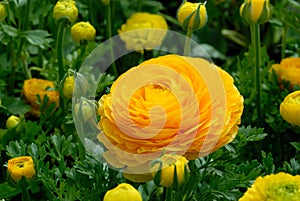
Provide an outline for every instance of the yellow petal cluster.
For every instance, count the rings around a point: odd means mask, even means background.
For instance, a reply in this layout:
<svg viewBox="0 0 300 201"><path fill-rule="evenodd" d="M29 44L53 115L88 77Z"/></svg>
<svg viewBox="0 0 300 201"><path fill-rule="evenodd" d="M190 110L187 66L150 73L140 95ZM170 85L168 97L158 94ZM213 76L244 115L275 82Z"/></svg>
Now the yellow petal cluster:
<svg viewBox="0 0 300 201"><path fill-rule="evenodd" d="M268 175L263 177L258 177L253 184L239 200L240 201L299 201L300 195L300 175L293 176L284 172L280 172L280 173Z"/></svg>
<svg viewBox="0 0 300 201"><path fill-rule="evenodd" d="M69 19L67 20L70 22L74 22L77 18L78 14L78 10L76 6L76 2L72 0L59 0L56 4L53 9L53 18L57 20L58 20L65 17Z"/></svg>
<svg viewBox="0 0 300 201"><path fill-rule="evenodd" d="M298 91L288 94L280 105L280 113L283 119L293 125L299 126L300 128L300 90Z"/></svg>
<svg viewBox="0 0 300 201"><path fill-rule="evenodd" d="M59 105L59 92L55 90L55 86L54 82L48 80L33 78L30 79L24 81L24 83L22 93L24 99L32 108L31 114L36 116L40 116L39 115L40 104L38 104L39 101L37 96L41 97L40 98L41 104L43 101L46 95L49 99L49 104L54 102L57 108Z"/></svg>
<svg viewBox="0 0 300 201"><path fill-rule="evenodd" d="M284 80L290 82L291 85L299 85L300 87L300 58L295 58L297 57L292 58L286 58L282 60L281 60L280 64L273 64L270 70L273 71L273 69L278 76L279 80L280 81Z"/></svg>
<svg viewBox="0 0 300 201"><path fill-rule="evenodd" d="M36 174L34 165L33 160L30 156L20 156L22 157L17 157L9 160L8 163L7 169L9 173L11 178L16 182L18 182L23 176L29 179L33 178L35 175Z"/></svg>
<svg viewBox="0 0 300 201"><path fill-rule="evenodd" d="M182 26L184 30L192 29L193 30L197 30L203 28L207 21L207 13L205 5L206 4L198 3L183 2L181 6L179 8L177 12L177 18L179 22Z"/></svg>
<svg viewBox="0 0 300 201"><path fill-rule="evenodd" d="M233 83L233 79L227 72L203 59L173 55L167 55L148 60L122 74L113 84L109 94L102 96L99 102L99 113L101 117L99 124L102 130L98 137L99 141L108 149L102 156L114 167L132 169L141 166L149 167L149 162L160 156L162 151L166 149L171 153L183 154L189 160L204 156L232 141L237 132L243 109L243 98ZM203 77L195 69L195 65L200 67L208 73L216 72L223 89L215 93L216 97L211 101L211 91ZM217 81L211 76L211 82L213 88ZM144 154L150 154L159 153L150 157L145 157ZM226 103L222 106L222 92ZM168 87L156 83L165 83ZM140 86L140 82L147 82ZM134 170L132 173L139 174Z"/></svg>
<svg viewBox="0 0 300 201"><path fill-rule="evenodd" d="M150 172L151 170L153 177L155 177L159 170L161 174L160 181L160 185L164 187L170 187L173 185L174 181L175 168L176 166L176 174L178 183L181 184L184 180L187 173L188 167L188 161L185 157L177 155L167 154L165 154L159 158L156 163L152 166Z"/></svg>
<svg viewBox="0 0 300 201"><path fill-rule="evenodd" d="M4 20L6 17L6 10L4 5L0 2L0 22Z"/></svg>
<svg viewBox="0 0 300 201"><path fill-rule="evenodd" d="M6 124L6 128L10 129L11 128L15 127L16 126L20 123L20 118L16 116L12 115L7 119Z"/></svg>
<svg viewBox="0 0 300 201"><path fill-rule="evenodd" d="M152 14L145 12L137 12L132 15L121 27L118 31L120 38L125 42L127 50L134 50L143 53L144 50L151 50L160 45L162 42L167 32L168 26L166 20L161 16L156 14Z"/></svg>
<svg viewBox="0 0 300 201"><path fill-rule="evenodd" d="M96 31L94 27L88 22L79 22L75 24L71 27L71 35L74 41L75 41L78 43L82 42L80 41L85 41L89 42L94 40L96 33Z"/></svg>
<svg viewBox="0 0 300 201"><path fill-rule="evenodd" d="M272 13L271 10L269 3L269 0L245 0L243 4L241 5L240 10L240 15L245 22L249 24L255 23L260 24L267 22L270 18Z"/></svg>
<svg viewBox="0 0 300 201"><path fill-rule="evenodd" d="M122 183L115 187L115 188L108 191L106 193L104 197L103 201L121 201L119 200L126 201L142 201L142 199L141 195L134 187L127 183Z"/></svg>

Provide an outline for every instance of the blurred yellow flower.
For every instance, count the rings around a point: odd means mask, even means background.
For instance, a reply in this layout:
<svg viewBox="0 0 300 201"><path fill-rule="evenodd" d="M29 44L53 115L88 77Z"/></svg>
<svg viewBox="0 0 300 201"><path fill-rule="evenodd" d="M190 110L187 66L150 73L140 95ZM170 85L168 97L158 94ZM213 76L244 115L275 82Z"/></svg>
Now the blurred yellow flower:
<svg viewBox="0 0 300 201"><path fill-rule="evenodd" d="M142 201L142 199L141 195L134 187L129 184L125 183L121 183L116 187L115 188L108 191L106 193L104 197L103 201L138 201Z"/></svg>
<svg viewBox="0 0 300 201"><path fill-rule="evenodd" d="M105 5L109 5L110 1L111 0L101 0L101 2Z"/></svg>
<svg viewBox="0 0 300 201"><path fill-rule="evenodd" d="M285 58L279 63L281 64L273 64L270 70L273 71L273 69L278 76L279 80L279 81L284 80L290 82L291 85L299 85L300 87L300 58Z"/></svg>
<svg viewBox="0 0 300 201"><path fill-rule="evenodd" d="M240 201L299 201L300 195L300 175L293 176L284 172L280 172L280 173L268 175L263 177L258 177L253 184L239 200Z"/></svg>
<svg viewBox="0 0 300 201"><path fill-rule="evenodd" d="M174 175L175 167L176 165L176 170L177 180L180 185L184 180L188 170L188 161L185 157L177 155L167 154L162 155L158 160L157 159L151 168L151 171L154 178L160 169L161 172L160 183L161 186L166 187L170 187L173 185L174 181Z"/></svg>
<svg viewBox="0 0 300 201"><path fill-rule="evenodd" d="M177 18L184 30L192 29L193 30L197 30L203 28L207 21L207 13L205 5L205 3L191 3L186 1L182 3L177 12Z"/></svg>
<svg viewBox="0 0 300 201"><path fill-rule="evenodd" d="M6 128L10 129L11 128L15 127L16 126L20 123L20 118L16 116L12 115L7 119L6 124Z"/></svg>
<svg viewBox="0 0 300 201"><path fill-rule="evenodd" d="M41 104L44 100L44 98L46 95L49 99L49 104L54 102L57 108L59 105L59 92L55 91L55 87L54 82L48 80L33 78L30 79L24 81L24 83L22 93L24 97L25 102L27 102L32 108L31 114L35 116L39 116L39 112L40 106L37 96L41 97L40 98Z"/></svg>
<svg viewBox="0 0 300 201"><path fill-rule="evenodd" d="M144 166L148 168L149 162L160 156L163 150L185 156L189 160L204 156L218 149L233 140L237 132L243 109L243 98L233 83L233 79L227 72L203 59L173 55L166 55L146 61L122 74L113 84L108 95L103 95L99 101L99 113L101 117L99 124L102 130L98 137L99 141L108 149L102 156L114 167L132 169ZM202 75L196 70L195 65L202 69ZM212 85L207 87L207 81ZM131 173L138 174L137 170ZM215 87L219 83L221 87ZM148 157L143 154L152 155ZM204 80L205 75L208 79Z"/></svg>
<svg viewBox="0 0 300 201"><path fill-rule="evenodd" d="M71 27L71 35L75 42L80 43L81 41L85 41L89 42L94 40L96 32L95 28L88 22L79 22L75 24Z"/></svg>
<svg viewBox="0 0 300 201"><path fill-rule="evenodd" d="M63 84L63 95L67 98L69 99L72 98L73 91L74 85L74 76L67 76L64 81Z"/></svg>
<svg viewBox="0 0 300 201"><path fill-rule="evenodd" d="M57 20L58 20L65 17L68 18L68 21L71 22L75 21L77 18L78 14L78 10L76 6L76 2L72 0L59 0L56 4L53 9L53 18Z"/></svg>
<svg viewBox="0 0 300 201"><path fill-rule="evenodd" d="M29 179L33 178L35 175L36 174L34 164L32 158L29 156L20 156L22 157L18 157L8 160L8 164L7 168L11 178L16 182L18 182L23 176Z"/></svg>
<svg viewBox="0 0 300 201"><path fill-rule="evenodd" d="M120 33L120 38L124 41L128 50L134 50L143 53L144 50L151 50L157 46L161 45L162 42L167 32L168 26L166 20L161 16L156 14L152 14L144 12L134 13L118 31L119 35Z"/></svg>
<svg viewBox="0 0 300 201"><path fill-rule="evenodd" d="M0 2L0 22L4 20L6 17L6 9L4 5Z"/></svg>
<svg viewBox="0 0 300 201"><path fill-rule="evenodd" d="M271 8L269 2L269 0L244 0L244 3L241 5L240 10L240 15L245 22L249 24L254 23L261 24L266 22L270 19L272 12L271 13Z"/></svg>
<svg viewBox="0 0 300 201"><path fill-rule="evenodd" d="M298 91L288 94L280 105L280 113L283 119L293 125L299 126L300 128L300 90Z"/></svg>

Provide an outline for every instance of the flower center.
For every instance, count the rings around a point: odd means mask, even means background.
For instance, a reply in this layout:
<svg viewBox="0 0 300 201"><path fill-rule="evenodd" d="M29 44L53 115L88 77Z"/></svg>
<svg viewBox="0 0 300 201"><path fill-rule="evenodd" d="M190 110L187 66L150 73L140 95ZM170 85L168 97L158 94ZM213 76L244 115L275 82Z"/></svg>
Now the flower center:
<svg viewBox="0 0 300 201"><path fill-rule="evenodd" d="M16 166L19 168L23 168L25 165L25 163L23 162L20 162L16 163Z"/></svg>

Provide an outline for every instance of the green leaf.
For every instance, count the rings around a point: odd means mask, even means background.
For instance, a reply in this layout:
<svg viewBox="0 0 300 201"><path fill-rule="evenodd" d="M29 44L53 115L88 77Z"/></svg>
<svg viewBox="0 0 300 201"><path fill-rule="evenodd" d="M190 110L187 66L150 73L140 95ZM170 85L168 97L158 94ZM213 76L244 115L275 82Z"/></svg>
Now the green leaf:
<svg viewBox="0 0 300 201"><path fill-rule="evenodd" d="M300 150L300 142L291 142L291 145L297 149L299 152Z"/></svg>
<svg viewBox="0 0 300 201"><path fill-rule="evenodd" d="M31 107L18 97L4 97L2 100L2 105L6 107L6 108L10 113L15 114L22 115L30 111L31 109Z"/></svg>
<svg viewBox="0 0 300 201"><path fill-rule="evenodd" d="M11 186L6 182L1 184L0 185L0 199L10 198L13 197L21 192L22 191L18 188L15 188Z"/></svg>
<svg viewBox="0 0 300 201"><path fill-rule="evenodd" d="M44 46L44 44L48 42L48 41L45 39L51 35L46 31L42 30L29 30L24 32L24 36L29 43L33 45L40 46L42 49Z"/></svg>
<svg viewBox="0 0 300 201"><path fill-rule="evenodd" d="M18 30L15 28L11 26L7 25L2 25L3 32L12 37L13 37L13 38L18 36Z"/></svg>

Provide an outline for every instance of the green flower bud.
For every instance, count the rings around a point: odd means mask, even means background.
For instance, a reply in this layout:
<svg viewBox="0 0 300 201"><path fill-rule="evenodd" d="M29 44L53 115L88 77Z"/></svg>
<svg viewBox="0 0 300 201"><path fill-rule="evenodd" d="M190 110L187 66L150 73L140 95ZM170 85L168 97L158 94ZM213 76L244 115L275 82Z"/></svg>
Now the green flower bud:
<svg viewBox="0 0 300 201"><path fill-rule="evenodd" d="M85 41L89 42L94 40L96 32L95 28L88 22L79 22L75 24L71 27L71 35L74 41L77 41L75 42L80 43L81 41Z"/></svg>
<svg viewBox="0 0 300 201"><path fill-rule="evenodd" d="M6 11L5 7L1 2L0 5L0 22L3 21L6 17Z"/></svg>
<svg viewBox="0 0 300 201"><path fill-rule="evenodd" d="M20 118L16 116L12 115L7 119L6 123L6 127L9 129L12 128L16 126L20 123Z"/></svg>
<svg viewBox="0 0 300 201"><path fill-rule="evenodd" d="M193 30L197 30L203 28L207 21L207 13L205 5L205 3L192 3L184 1L177 11L177 18L179 22L182 26L184 30L192 29Z"/></svg>
<svg viewBox="0 0 300 201"><path fill-rule="evenodd" d="M77 9L75 1L71 0L61 0L57 2L53 9L53 18L57 20L58 20L65 17L68 18L69 22L71 22L75 21L78 15L78 9Z"/></svg>
<svg viewBox="0 0 300 201"><path fill-rule="evenodd" d="M75 104L74 109L74 113L75 117L81 119L85 122L86 122L91 119L95 116L96 116L97 106L97 104L93 101L86 99L82 97L81 97L77 103Z"/></svg>
<svg viewBox="0 0 300 201"><path fill-rule="evenodd" d="M272 14L269 2L269 0L245 0L243 4L241 5L240 10L240 15L245 22L245 23L250 24L254 23L258 24L262 24L268 21L269 21L270 18Z"/></svg>

